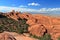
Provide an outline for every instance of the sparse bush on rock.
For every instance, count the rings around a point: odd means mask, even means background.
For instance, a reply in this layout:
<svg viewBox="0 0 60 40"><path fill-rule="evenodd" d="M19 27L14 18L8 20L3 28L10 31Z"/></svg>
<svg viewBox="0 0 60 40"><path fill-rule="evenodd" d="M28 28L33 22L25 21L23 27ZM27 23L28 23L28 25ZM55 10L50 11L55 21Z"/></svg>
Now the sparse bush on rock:
<svg viewBox="0 0 60 40"><path fill-rule="evenodd" d="M22 19L18 21L14 20L10 18L8 18L4 16L3 15L3 18L1 14L0 23L0 32L7 31L13 32L22 33L28 32L28 26L30 25L26 24L26 20Z"/></svg>
<svg viewBox="0 0 60 40"><path fill-rule="evenodd" d="M44 36L39 38L39 40L51 40L51 36L49 34L45 34Z"/></svg>
<svg viewBox="0 0 60 40"><path fill-rule="evenodd" d="M45 36L40 37L34 36L36 35L31 35L31 37L36 38L39 40L51 40L51 36L48 34L43 35Z"/></svg>
<svg viewBox="0 0 60 40"><path fill-rule="evenodd" d="M40 40L49 40L51 39L49 38L53 38L50 40L55 40L58 38L58 39L59 40L60 40L60 37L59 39L58 37L60 36L60 18L55 18L42 15L38 14L33 14L33 15L29 13L24 13L16 12L13 10L12 12L2 13L0 13L0 32L7 31L21 33L21 34L24 33L28 32L33 35L35 35L32 37L37 38L38 38ZM44 34L48 33L52 36L51 37L46 35ZM3 15L4 15L4 16L3 17ZM7 17L8 17L8 18L7 19ZM13 21L13 19L14 19L14 20ZM26 25L26 23L27 23L27 24ZM29 24L30 25L28 25L28 24ZM29 26L29 29L28 27ZM47 30L47 31L46 32L46 30ZM43 36L44 35L46 36ZM39 37L39 36L40 36L41 37ZM37 36L38 36L38 37L37 37Z"/></svg>
<svg viewBox="0 0 60 40"><path fill-rule="evenodd" d="M60 37L58 37L58 40L60 40Z"/></svg>

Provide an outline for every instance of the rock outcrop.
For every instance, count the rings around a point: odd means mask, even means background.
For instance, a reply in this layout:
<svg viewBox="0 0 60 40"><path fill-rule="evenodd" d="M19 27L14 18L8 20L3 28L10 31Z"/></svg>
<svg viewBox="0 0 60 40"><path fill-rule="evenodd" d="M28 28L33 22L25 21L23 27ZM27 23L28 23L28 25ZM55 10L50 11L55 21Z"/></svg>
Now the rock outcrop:
<svg viewBox="0 0 60 40"><path fill-rule="evenodd" d="M59 36L60 38L60 18L57 18L45 16L39 14L35 14L23 13L12 11L13 12L6 13L5 16L8 16L6 17L14 19L18 21L20 17L21 18L27 20L27 22L25 23L29 24L29 28L28 29L29 33L32 33L30 34L38 36L42 36L46 33L49 33L51 35L52 39L56 40Z"/></svg>
<svg viewBox="0 0 60 40"><path fill-rule="evenodd" d="M0 33L0 40L16 40L13 36L7 33Z"/></svg>
<svg viewBox="0 0 60 40"><path fill-rule="evenodd" d="M29 32L33 35L35 35L39 37L40 35L40 37L43 36L46 31L45 27L43 25L39 24L34 24L36 25L33 25L28 28Z"/></svg>
<svg viewBox="0 0 60 40"><path fill-rule="evenodd" d="M0 33L0 40L39 40L37 39L36 39L25 36L24 35L13 32L2 32L4 33Z"/></svg>

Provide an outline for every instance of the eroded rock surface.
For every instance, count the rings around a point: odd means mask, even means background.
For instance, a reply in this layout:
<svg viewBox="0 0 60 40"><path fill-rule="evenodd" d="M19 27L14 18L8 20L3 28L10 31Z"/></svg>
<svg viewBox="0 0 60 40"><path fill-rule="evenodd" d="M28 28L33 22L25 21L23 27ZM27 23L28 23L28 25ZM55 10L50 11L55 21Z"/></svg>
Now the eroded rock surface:
<svg viewBox="0 0 60 40"><path fill-rule="evenodd" d="M37 39L31 38L20 34L13 32L2 32L4 33L0 33L0 40L39 40Z"/></svg>
<svg viewBox="0 0 60 40"><path fill-rule="evenodd" d="M33 35L39 36L43 36L45 33L49 33L51 35L52 39L56 40L60 35L60 18L56 18L45 16L39 14L35 14L23 13L23 14L19 12L11 11L13 12L10 12L4 15L7 16L9 18L10 18L14 19L18 21L19 18L26 19L28 21L25 23L29 24L29 26L28 31Z"/></svg>
<svg viewBox="0 0 60 40"><path fill-rule="evenodd" d="M43 25L39 24L34 24L36 25L33 25L28 28L30 33L33 35L35 35L39 37L40 35L40 37L43 36L46 31L45 27Z"/></svg>
<svg viewBox="0 0 60 40"><path fill-rule="evenodd" d="M7 33L0 33L0 40L16 40L13 36Z"/></svg>

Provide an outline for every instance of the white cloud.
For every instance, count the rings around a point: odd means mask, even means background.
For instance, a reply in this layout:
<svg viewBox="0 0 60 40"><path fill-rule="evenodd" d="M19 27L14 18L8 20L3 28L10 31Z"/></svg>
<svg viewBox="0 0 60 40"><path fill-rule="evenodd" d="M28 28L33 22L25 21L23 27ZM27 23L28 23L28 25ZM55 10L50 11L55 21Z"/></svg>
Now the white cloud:
<svg viewBox="0 0 60 40"><path fill-rule="evenodd" d="M60 8L41 8L40 11L60 11Z"/></svg>
<svg viewBox="0 0 60 40"><path fill-rule="evenodd" d="M41 4L37 3L33 3L35 2L31 3L28 3L29 6L39 6Z"/></svg>
<svg viewBox="0 0 60 40"><path fill-rule="evenodd" d="M33 12L38 11L38 10L26 8L16 7L12 7L4 6L0 6L0 11L8 12L9 11L14 10L24 12Z"/></svg>
<svg viewBox="0 0 60 40"><path fill-rule="evenodd" d="M42 8L38 10L36 9L32 9L26 8L14 7L2 6L0 6L0 12L8 12L12 10L24 12L28 12L39 13L43 13L54 14L59 14L60 16L60 8Z"/></svg>
<svg viewBox="0 0 60 40"><path fill-rule="evenodd" d="M20 5L19 7L23 7L21 8L26 7L28 7L24 5Z"/></svg>

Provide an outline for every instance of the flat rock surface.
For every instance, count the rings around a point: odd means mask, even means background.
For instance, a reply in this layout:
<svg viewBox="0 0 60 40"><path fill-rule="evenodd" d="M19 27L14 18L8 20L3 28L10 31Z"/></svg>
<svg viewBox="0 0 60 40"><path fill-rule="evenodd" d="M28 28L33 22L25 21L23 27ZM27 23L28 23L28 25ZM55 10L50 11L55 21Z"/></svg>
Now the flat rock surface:
<svg viewBox="0 0 60 40"><path fill-rule="evenodd" d="M2 32L4 33L0 33L0 40L38 40L27 36L26 36L19 34L18 34L14 32ZM11 39L9 39L10 36Z"/></svg>

